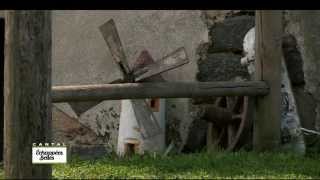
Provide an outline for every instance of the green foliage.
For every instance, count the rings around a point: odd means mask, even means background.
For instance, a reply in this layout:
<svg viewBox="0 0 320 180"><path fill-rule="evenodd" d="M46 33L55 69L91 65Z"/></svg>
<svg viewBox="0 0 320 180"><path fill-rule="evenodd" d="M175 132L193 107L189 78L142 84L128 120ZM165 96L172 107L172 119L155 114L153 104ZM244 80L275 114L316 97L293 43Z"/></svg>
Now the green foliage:
<svg viewBox="0 0 320 180"><path fill-rule="evenodd" d="M148 155L140 156L136 155L132 157L119 158L114 155L94 160L84 160L78 157L72 157L70 162L66 164L53 165L53 176L58 179L63 178L117 178L170 178L198 178L250 178L258 179L273 178L277 179L290 178L296 178L300 179L313 178L320 178L320 156L306 157L298 156L293 154L277 153L266 153L238 152L234 153L218 152L207 154L203 153L174 155L165 157L161 156ZM4 174L2 169L1 174Z"/></svg>

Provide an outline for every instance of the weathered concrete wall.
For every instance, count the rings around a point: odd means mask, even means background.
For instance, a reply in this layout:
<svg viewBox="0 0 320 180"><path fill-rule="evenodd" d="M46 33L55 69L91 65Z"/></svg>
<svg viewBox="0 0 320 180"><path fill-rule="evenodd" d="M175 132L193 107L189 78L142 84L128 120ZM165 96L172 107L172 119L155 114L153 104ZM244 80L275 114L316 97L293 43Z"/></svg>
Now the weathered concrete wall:
<svg viewBox="0 0 320 180"><path fill-rule="evenodd" d="M195 81L195 76L198 70L196 61L198 57L196 51L197 47L202 43L208 40L208 35L207 28L201 17L201 11L157 11L153 10L137 11L125 11L114 10L110 11L52 11L53 52L52 79L53 85L65 85L107 83L119 76L119 72L111 58L110 52L99 31L98 27L107 21L112 18L115 20L128 60L131 65L143 49L147 49L156 60L182 46L186 48L190 63L178 69L163 74L166 81ZM82 124L90 128L97 136L101 136L105 143L111 146L116 145L120 106L118 101L103 101L102 103L95 105L87 111L76 117ZM192 121L189 115L189 99L169 99L167 106L167 124L178 124L179 135L180 142L176 144L181 148L185 142L188 132L188 127ZM73 116L77 116L67 103L63 103L56 106L66 114Z"/></svg>

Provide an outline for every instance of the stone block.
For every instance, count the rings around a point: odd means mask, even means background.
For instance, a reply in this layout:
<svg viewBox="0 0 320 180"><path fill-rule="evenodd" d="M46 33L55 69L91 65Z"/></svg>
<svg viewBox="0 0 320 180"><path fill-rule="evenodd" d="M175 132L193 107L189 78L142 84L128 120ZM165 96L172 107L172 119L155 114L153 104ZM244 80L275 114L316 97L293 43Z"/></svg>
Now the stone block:
<svg viewBox="0 0 320 180"><path fill-rule="evenodd" d="M313 98L311 94L305 91L303 87L293 87L293 90L295 98L297 105L298 110L301 121L301 126L305 128L314 130L315 128L315 124L316 112L315 110L316 106L316 102Z"/></svg>
<svg viewBox="0 0 320 180"><path fill-rule="evenodd" d="M237 16L225 19L224 21L217 23L212 27L211 28L209 33L212 43L210 47L209 46L209 51L210 53L217 52L223 52L230 51L234 52L241 53L243 49L242 45L245 34L253 27L254 27L255 22L255 18L253 16L249 16L245 15L246 16Z"/></svg>
<svg viewBox="0 0 320 180"><path fill-rule="evenodd" d="M199 71L197 75L197 79L200 81L204 82L209 81L229 81L239 76L243 78L249 79L249 75L245 66L242 66L240 62L241 57L242 56L231 53L217 53L213 54L208 54L207 58L205 59L201 59L198 61L198 65Z"/></svg>
<svg viewBox="0 0 320 180"><path fill-rule="evenodd" d="M305 83L304 78L303 65L303 61L300 53L297 46L297 42L294 36L292 35L288 35L283 38L283 43L282 45L283 49L283 53L285 61L287 66L288 72L291 82L293 86L298 85L302 85Z"/></svg>

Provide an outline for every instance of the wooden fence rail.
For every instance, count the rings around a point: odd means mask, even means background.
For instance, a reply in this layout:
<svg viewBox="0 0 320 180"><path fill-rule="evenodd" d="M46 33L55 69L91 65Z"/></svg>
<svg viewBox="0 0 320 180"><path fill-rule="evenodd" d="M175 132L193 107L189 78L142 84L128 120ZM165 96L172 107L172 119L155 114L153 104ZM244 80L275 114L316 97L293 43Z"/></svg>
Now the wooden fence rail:
<svg viewBox="0 0 320 180"><path fill-rule="evenodd" d="M73 86L54 86L52 89L52 101L55 102L80 101L105 100L136 99L151 98L159 97L157 98L194 98L199 97L222 96L250 96L265 95L269 93L269 89L266 83L262 81L249 81L245 82L173 82L151 83L134 83L112 84L81 85Z"/></svg>

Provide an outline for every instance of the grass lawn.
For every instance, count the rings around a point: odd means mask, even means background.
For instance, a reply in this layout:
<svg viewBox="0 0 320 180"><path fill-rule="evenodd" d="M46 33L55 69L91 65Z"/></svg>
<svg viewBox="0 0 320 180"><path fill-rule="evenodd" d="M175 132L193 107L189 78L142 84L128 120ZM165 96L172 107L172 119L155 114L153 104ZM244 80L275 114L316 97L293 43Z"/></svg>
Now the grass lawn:
<svg viewBox="0 0 320 180"><path fill-rule="evenodd" d="M301 157L290 154L278 153L277 154L267 153L260 154L251 152L246 152L228 153L219 152L212 154L201 153L177 155L166 157L138 156L134 156L130 158L118 158L115 156L108 156L95 160L84 160L74 157L66 164L53 165L53 176L56 178L142 178L228 178L264 178L273 178L277 179L282 178L297 178L301 179L312 178L320 179L320 155L309 157ZM3 171L1 168L1 175L3 178Z"/></svg>

